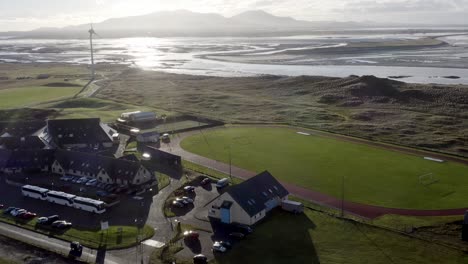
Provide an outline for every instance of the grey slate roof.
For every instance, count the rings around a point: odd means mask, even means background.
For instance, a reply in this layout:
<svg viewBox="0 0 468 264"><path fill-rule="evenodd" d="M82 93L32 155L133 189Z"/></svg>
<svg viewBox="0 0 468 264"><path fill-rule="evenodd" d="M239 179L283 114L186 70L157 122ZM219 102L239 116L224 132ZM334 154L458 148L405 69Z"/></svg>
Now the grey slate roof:
<svg viewBox="0 0 468 264"><path fill-rule="evenodd" d="M113 142L108 130L106 132L102 126L99 118L89 118L85 119L69 119L47 120L47 128L48 132L53 138L57 145L61 146L65 144L92 144L108 142Z"/></svg>
<svg viewBox="0 0 468 264"><path fill-rule="evenodd" d="M227 192L247 213L251 217L257 214L266 208L265 203L273 198L278 197L282 198L288 195L290 193L267 171L265 171L241 183L228 188Z"/></svg>

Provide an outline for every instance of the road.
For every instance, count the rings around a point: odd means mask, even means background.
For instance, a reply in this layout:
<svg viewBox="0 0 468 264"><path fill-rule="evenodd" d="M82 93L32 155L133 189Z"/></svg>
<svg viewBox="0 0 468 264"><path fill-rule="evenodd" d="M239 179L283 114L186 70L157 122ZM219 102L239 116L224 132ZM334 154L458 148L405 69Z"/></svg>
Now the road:
<svg viewBox="0 0 468 264"><path fill-rule="evenodd" d="M0 222L0 233L5 236L10 238L30 244L46 250L54 252L67 256L69 252L69 242L64 241L46 236L46 235L41 234L8 224ZM97 252L94 250L88 248L84 248L82 257L79 259L82 261L92 263L96 262L97 256ZM123 263L121 259L108 255L105 259L104 263L109 264L118 264Z"/></svg>

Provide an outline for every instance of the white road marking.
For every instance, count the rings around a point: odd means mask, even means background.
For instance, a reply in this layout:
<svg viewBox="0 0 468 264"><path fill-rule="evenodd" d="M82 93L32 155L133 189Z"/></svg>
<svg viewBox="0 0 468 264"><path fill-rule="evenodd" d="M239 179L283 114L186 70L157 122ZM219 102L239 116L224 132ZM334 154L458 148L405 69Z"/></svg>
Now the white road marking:
<svg viewBox="0 0 468 264"><path fill-rule="evenodd" d="M310 134L309 133L301 132L297 132L297 134L308 136L310 136Z"/></svg>

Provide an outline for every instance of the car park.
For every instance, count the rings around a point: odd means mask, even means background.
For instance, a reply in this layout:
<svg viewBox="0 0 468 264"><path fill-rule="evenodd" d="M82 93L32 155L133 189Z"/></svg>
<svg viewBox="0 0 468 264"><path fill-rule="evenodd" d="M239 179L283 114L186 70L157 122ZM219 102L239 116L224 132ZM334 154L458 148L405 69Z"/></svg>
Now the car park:
<svg viewBox="0 0 468 264"><path fill-rule="evenodd" d="M215 242L212 247L212 250L215 252L219 252L223 253L227 251L227 249L219 242Z"/></svg>
<svg viewBox="0 0 468 264"><path fill-rule="evenodd" d="M70 222L68 222L64 220L57 220L59 221L54 221L51 225L52 227L60 229L64 229L72 227L72 223Z"/></svg>
<svg viewBox="0 0 468 264"><path fill-rule="evenodd" d="M233 232L228 235L231 237L237 239L243 239L245 236L246 235L240 232Z"/></svg>
<svg viewBox="0 0 468 264"><path fill-rule="evenodd" d="M208 259L207 258L206 256L202 254L198 254L193 257L193 263L196 264L206 264Z"/></svg>

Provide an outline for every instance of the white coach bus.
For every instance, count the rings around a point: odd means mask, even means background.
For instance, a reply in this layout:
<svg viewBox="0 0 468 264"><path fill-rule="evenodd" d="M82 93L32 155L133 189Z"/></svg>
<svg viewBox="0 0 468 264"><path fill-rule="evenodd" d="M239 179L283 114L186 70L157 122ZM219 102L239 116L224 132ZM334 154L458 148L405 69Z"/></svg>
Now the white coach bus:
<svg viewBox="0 0 468 264"><path fill-rule="evenodd" d="M49 191L47 194L47 199L49 202L72 207L74 206L74 201L73 199L77 196L75 195L74 195L62 192L54 191Z"/></svg>
<svg viewBox="0 0 468 264"><path fill-rule="evenodd" d="M22 194L23 196L37 199L46 200L47 198L47 193L50 191L47 189L36 186L28 185L24 185L22 188Z"/></svg>
<svg viewBox="0 0 468 264"><path fill-rule="evenodd" d="M74 207L82 210L99 214L104 213L106 210L106 205L104 202L88 198L82 197L76 197L73 199L74 203Z"/></svg>

